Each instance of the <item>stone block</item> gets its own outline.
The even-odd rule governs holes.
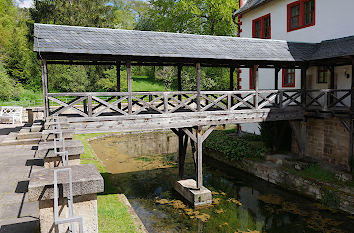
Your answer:
[[[42,133],[41,137],[42,141],[53,141],[55,137],[55,135],[53,134],[51,130],[43,130]],[[75,135],[76,134],[72,131],[70,130],[62,130],[64,140],[65,139],[72,139]]]
[[[36,158],[43,159],[44,161],[44,167],[48,168],[57,167],[61,165],[61,157],[56,155],[54,152],[54,143],[55,142],[52,141],[48,142],[40,142],[38,146],[38,148],[35,154]],[[68,153],[69,157],[69,165],[79,165],[80,163],[80,154],[84,153],[84,147],[82,143],[78,140],[66,140],[65,143],[65,148]],[[62,144],[58,143],[58,147],[59,151],[62,151]]]
[[[83,233],[97,233],[98,231],[97,201],[97,194],[88,194],[81,196],[75,196],[73,199],[73,210],[74,216],[81,216],[83,220]],[[40,225],[41,233],[64,233],[69,232],[69,224],[60,224],[57,228],[54,224],[53,200],[44,200],[39,202],[40,216]],[[59,218],[68,218],[69,209],[68,208],[67,199],[61,199],[59,203],[59,209],[60,211]],[[78,223],[74,223],[75,232],[79,232]]]
[[[73,211],[75,216],[80,216],[83,220],[83,233],[94,233],[98,232],[97,201],[97,193],[104,192],[104,182],[102,177],[93,163],[88,165],[81,165],[69,166],[72,170]],[[39,201],[39,215],[40,219],[41,233],[56,233],[67,232],[69,224],[62,224],[57,227],[54,223],[54,195],[53,191],[54,177],[54,170],[59,168],[49,168],[47,169],[43,169],[32,174],[28,188],[28,200]],[[69,213],[67,205],[67,197],[69,194],[69,180],[68,173],[64,172],[58,174],[59,198],[59,218],[67,218]],[[76,223],[75,227],[79,227]]]
[[[212,196],[211,191],[206,188],[203,185],[200,190],[196,188],[196,181],[192,179],[186,179],[188,180],[184,180],[176,181],[174,185],[174,189],[195,207],[199,207],[205,205],[211,204],[212,202]]]

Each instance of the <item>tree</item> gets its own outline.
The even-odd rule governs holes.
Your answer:
[[[34,0],[34,7],[30,11],[32,18],[36,23],[57,24],[76,26],[106,27],[112,27],[111,23],[113,19],[112,8],[109,0],[42,0]]]
[[[38,79],[39,74],[34,67],[35,63],[32,54],[32,47],[29,42],[28,38],[29,32],[28,25],[29,19],[26,11],[17,9],[12,0],[2,0],[0,3],[0,61],[2,61],[8,75],[12,79],[25,85],[36,83],[34,80]]]
[[[1,85],[0,92],[0,100],[6,100],[17,99],[23,91],[23,89],[21,85],[17,82],[10,78],[6,71],[6,70],[3,64],[1,62],[0,64],[0,87]]]
[[[151,7],[146,16],[154,21],[157,30],[162,31],[176,32],[191,33],[211,35],[221,35],[236,36],[236,26],[233,22],[232,15],[238,6],[237,1],[231,0],[150,0]]]

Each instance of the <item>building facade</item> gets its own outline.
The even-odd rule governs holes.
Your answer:
[[[333,1],[327,0],[240,0],[240,8],[235,13],[235,18],[239,23],[239,37],[284,40],[292,42],[318,43],[351,37],[354,35],[354,16],[351,12],[354,7],[354,2],[350,0]],[[306,154],[339,165],[348,166],[350,139],[347,131],[339,118],[330,119],[311,119],[307,121],[307,128]],[[334,66],[326,66],[310,66],[306,72],[306,87],[313,90],[322,89],[350,89],[352,82],[352,65]],[[278,88],[274,81],[275,74],[273,69],[258,69],[259,89],[301,89],[301,70],[295,69],[282,69],[278,74]],[[241,90],[254,89],[252,69],[240,69],[239,81]],[[242,128],[245,132],[259,133],[258,124],[245,124]],[[341,101],[350,107],[351,97],[348,96]],[[326,100],[324,96],[316,100],[323,104]],[[338,97],[345,96],[344,92],[338,92],[334,94]],[[293,146],[293,152],[297,151],[296,146]]]

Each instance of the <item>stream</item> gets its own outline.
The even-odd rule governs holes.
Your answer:
[[[348,214],[341,211],[331,210],[314,201],[286,191],[276,186],[209,158],[205,152],[203,159],[203,178],[204,184],[213,194],[213,204],[207,207],[199,209],[193,209],[172,189],[172,185],[178,176],[177,157],[178,144],[176,136],[168,132],[153,132],[151,133],[129,134],[105,137],[90,141],[90,145],[109,171],[109,179],[116,193],[122,193],[126,195],[129,201],[149,232],[288,232],[329,232],[333,233],[346,232],[354,232],[354,216]],[[187,154],[185,170],[186,178],[194,178],[194,167],[190,150]]]

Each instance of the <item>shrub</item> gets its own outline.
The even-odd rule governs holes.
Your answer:
[[[253,141],[249,141],[245,138],[241,137],[237,138],[227,135],[227,133],[223,131],[214,131],[207,139],[204,143],[205,148],[211,149],[222,153],[226,155],[228,159],[233,160],[239,160],[243,158],[261,159],[268,150],[262,142]]]

